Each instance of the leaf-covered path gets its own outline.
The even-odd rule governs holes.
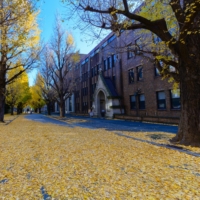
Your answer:
[[[113,132],[103,129],[92,129],[80,127],[67,127],[33,121],[20,116],[7,126],[0,126],[0,199],[47,199],[50,197],[57,199],[144,199],[199,199],[200,193],[199,189],[200,185],[200,158],[192,156],[176,151],[133,140],[125,137],[121,137]],[[136,135],[141,134],[137,132]]]

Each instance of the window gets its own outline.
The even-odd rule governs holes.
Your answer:
[[[177,91],[170,90],[171,104],[171,109],[180,109],[181,108],[180,99],[180,89],[175,90]]]
[[[107,41],[109,43],[113,41],[116,37],[115,35],[111,36]]]
[[[137,80],[139,81],[143,80],[143,67],[141,66],[139,67],[137,67]]]
[[[96,84],[92,84],[92,93],[94,93],[96,86]]]
[[[160,76],[160,72],[157,67],[154,67],[155,72],[155,76]]]
[[[163,61],[159,60],[159,63],[162,68],[164,65]]]
[[[79,68],[79,64],[76,64],[75,69],[77,70]]]
[[[166,101],[165,92],[163,91],[159,91],[161,92],[157,92],[157,108],[160,109],[166,109]]]
[[[108,68],[107,61],[105,58],[104,63],[104,70],[105,72]]]
[[[73,98],[69,97],[69,111],[72,111],[72,99]]]
[[[133,83],[134,81],[134,69],[130,69],[128,72],[129,78],[129,84]]]
[[[145,98],[144,94],[141,94],[138,96],[139,100],[139,109],[145,109]]]
[[[136,108],[136,100],[135,95],[131,95],[133,96],[130,96],[130,106],[131,110],[137,109]]]
[[[94,73],[93,72],[93,67],[91,70],[91,77],[95,76],[93,75]]]
[[[108,65],[108,69],[112,68],[112,57],[110,57],[107,59]]]
[[[94,93],[95,87],[93,83],[92,88],[92,93]]]
[[[112,67],[115,67],[115,64],[117,60],[117,58],[116,54],[113,54],[112,57]]]
[[[76,99],[79,98],[79,91],[76,91],[75,93],[75,97]]]
[[[107,41],[103,43],[102,48],[102,49],[106,47],[108,43]]]
[[[94,69],[94,76],[98,75],[97,74],[97,66],[95,66]]]
[[[88,88],[86,87],[84,88],[82,88],[82,96],[84,96],[88,95]]]
[[[171,72],[175,72],[176,71],[175,67],[174,67],[170,65],[169,66],[169,71]]]
[[[133,57],[134,55],[134,53],[130,46],[128,47],[127,56],[128,60],[129,59]]]

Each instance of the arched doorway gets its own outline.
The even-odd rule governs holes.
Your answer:
[[[98,94],[97,98],[98,108],[98,115],[101,116],[101,112],[102,110],[106,111],[106,102],[105,95],[101,90]]]

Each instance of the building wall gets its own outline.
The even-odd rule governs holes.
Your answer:
[[[74,112],[79,113],[88,113],[88,111],[92,106],[94,99],[95,84],[97,83],[98,77],[98,70],[101,69],[104,76],[112,79],[115,84],[118,94],[122,97],[121,101],[121,105],[124,106],[125,111],[125,115],[136,116],[159,117],[178,118],[180,115],[180,110],[176,109],[171,109],[171,98],[170,91],[173,85],[166,80],[162,80],[162,77],[155,75],[155,66],[153,57],[151,55],[143,54],[140,52],[134,52],[132,57],[129,58],[127,51],[124,51],[124,48],[118,48],[127,45],[134,44],[138,37],[138,33],[134,33],[133,31],[124,31],[120,37],[116,37],[111,33],[101,42],[87,55],[83,57],[73,70],[73,78],[76,82],[74,91]],[[157,104],[157,91],[164,91],[166,98],[166,109],[158,109]],[[113,56],[114,62],[112,67],[106,70],[104,68],[104,60],[107,60]],[[145,98],[145,109],[139,109],[139,104],[138,99],[140,94],[143,94]],[[136,94],[136,108],[131,110],[130,96]],[[138,73],[137,72],[137,68],[143,66],[143,77],[141,80],[137,80]],[[129,84],[129,70],[134,69],[134,81]],[[152,35],[148,34],[143,36],[152,41]]]

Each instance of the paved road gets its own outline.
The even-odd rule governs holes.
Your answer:
[[[176,126],[160,124],[145,123],[141,122],[137,122],[121,120],[106,119],[96,118],[91,118],[83,116],[76,116],[66,115],[67,119],[65,122],[60,121],[55,119],[53,119],[41,114],[30,114],[25,116],[27,117],[25,118],[32,120],[44,123],[50,123],[65,126],[75,127],[76,126],[80,127],[84,127],[92,129],[104,128],[104,129],[112,131],[131,131],[156,132],[154,131],[162,132],[177,133],[178,129],[178,127]]]

